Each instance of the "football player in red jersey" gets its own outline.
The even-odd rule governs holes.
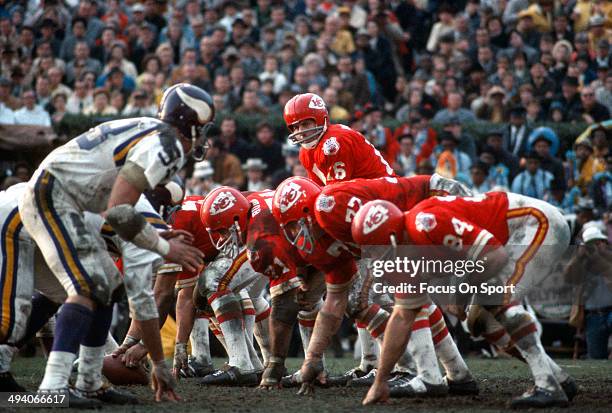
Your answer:
[[[459,198],[454,196],[436,197],[424,201],[408,212],[403,214],[393,203],[381,200],[368,202],[358,212],[352,225],[352,236],[359,245],[430,245],[439,246],[454,258],[485,262],[483,271],[476,275],[473,271],[466,279],[480,290],[475,295],[479,301],[487,300],[488,305],[478,306],[481,311],[486,311],[507,329],[530,368],[535,380],[535,387],[512,401],[512,407],[542,407],[567,405],[576,393],[576,384],[543,350],[533,317],[521,305],[512,305],[524,296],[537,279],[545,277],[550,271],[549,263],[557,262],[569,244],[570,231],[562,215],[552,206],[543,201],[511,193],[491,192],[480,196]],[[384,342],[378,376],[363,402],[369,404],[385,400],[389,394],[386,378],[410,335],[410,327],[419,309],[430,300],[426,293],[398,294],[390,323],[389,339]],[[503,295],[488,296],[482,290],[483,282],[502,288]]]
[[[288,138],[294,143],[301,146],[299,157],[300,161],[308,173],[308,177],[321,185],[326,185],[355,178],[376,178],[386,176],[396,176],[393,170],[376,148],[361,134],[344,125],[338,124],[330,124],[328,112],[324,101],[318,95],[310,93],[296,95],[286,103],[283,114],[287,126],[291,133]]]
[[[181,375],[185,377],[204,377],[214,371],[210,354],[208,335],[209,321],[207,317],[197,317],[192,299],[194,287],[200,271],[189,271],[180,267],[175,268],[177,271],[175,289],[178,290],[175,309],[177,329],[176,334],[173,370],[174,377]],[[211,243],[206,231],[199,223],[199,215],[204,196],[188,196],[183,201],[180,207],[170,215],[168,220],[173,229],[184,229],[193,235],[194,241],[192,245],[199,249],[204,255],[205,266],[217,258],[218,252]],[[191,357],[187,357],[187,341],[191,334],[192,353]]]
[[[435,174],[410,177],[387,177],[375,179],[355,179],[323,187],[315,205],[316,223],[334,238],[350,245],[355,245],[351,232],[351,224],[357,212],[363,204],[376,199],[384,199],[392,202],[403,211],[408,211],[420,202],[431,196],[448,194],[464,196],[471,195],[470,190],[456,181]],[[472,376],[447,328],[440,310],[435,304],[430,304],[430,320],[436,353],[447,374],[446,379],[450,392],[456,394],[477,394],[477,385]],[[410,392],[410,387],[403,389],[401,385],[393,390],[393,396]]]
[[[388,312],[372,301],[371,281],[365,263],[360,261],[360,272],[354,257],[359,254],[359,250],[334,239],[316,224],[314,213],[315,200],[321,191],[320,187],[310,179],[298,177],[286,179],[277,189],[274,198],[272,210],[289,242],[298,249],[302,258],[325,274],[327,292],[324,303],[317,317],[311,341],[306,353],[306,358],[300,371],[300,379],[303,384],[299,394],[309,394],[312,390],[312,381],[322,369],[321,362],[322,355],[327,347],[331,336],[337,331],[344,312],[366,327],[368,332],[375,338],[381,338],[386,328]],[[447,388],[439,371],[437,359],[433,356],[434,349],[430,328],[429,306],[423,310],[412,334],[420,338],[407,351],[416,364],[418,387],[414,387],[415,382],[398,395],[413,395],[417,392],[421,394],[439,395],[447,392]],[[439,320],[435,321],[439,328]]]
[[[288,349],[293,324],[298,320],[303,343],[307,347],[324,290],[324,284],[320,275],[309,272],[303,269],[306,265],[294,249],[281,234],[279,227],[271,212],[272,199],[275,192],[269,190],[251,193],[246,196],[232,187],[220,187],[211,192],[208,197],[211,208],[202,209],[201,221],[218,247],[234,252],[246,248],[247,257],[254,270],[269,278],[272,303],[270,330],[270,342],[271,354],[266,359],[266,366],[260,386],[268,388],[278,387],[285,370],[284,362]]]

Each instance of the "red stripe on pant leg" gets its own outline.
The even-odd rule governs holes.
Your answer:
[[[358,329],[366,329],[367,327],[367,323],[359,321],[355,321],[355,324]]]
[[[376,338],[380,336],[385,330],[387,325],[388,319],[386,319],[383,323],[372,331],[370,333],[373,338]]]
[[[241,319],[242,317],[242,312],[240,311],[237,311],[233,312],[229,312],[222,314],[218,315],[217,318],[218,322],[221,323],[235,319]]]
[[[448,329],[445,326],[444,329],[434,336],[433,339],[434,346],[440,343],[449,333]]]
[[[512,341],[515,342],[535,332],[537,332],[537,327],[535,323],[529,323],[529,324],[521,328],[514,332],[511,336]]]
[[[443,318],[443,315],[440,309],[436,305],[435,311],[430,314],[429,317],[429,322],[432,327],[434,325]]]
[[[315,324],[315,320],[308,320],[298,319],[299,326],[300,325],[306,327],[312,328]]]
[[[243,315],[256,315],[255,309],[253,308],[247,308],[243,309]]]
[[[361,318],[364,322],[369,323],[378,313],[380,309],[380,306],[376,304],[371,304],[368,308],[366,313],[364,317]]]
[[[265,311],[257,315],[256,316],[255,322],[259,322],[269,317],[271,313],[271,309],[269,306]]]
[[[421,320],[415,321],[412,327],[411,331],[415,331],[419,329],[428,328],[429,330],[429,320],[427,319],[423,319],[425,320]]]

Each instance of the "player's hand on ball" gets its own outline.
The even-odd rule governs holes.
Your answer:
[[[187,369],[188,363],[187,347],[187,343],[176,343],[175,346],[172,375],[178,380],[180,376],[181,369]]]
[[[138,343],[127,350],[121,357],[122,361],[126,367],[136,367],[140,363],[141,363],[148,353],[146,348],[143,344]]]
[[[178,264],[188,271],[196,272],[197,270],[203,263],[204,254],[198,249],[180,240],[180,237],[176,237],[169,240],[170,250],[165,258],[170,261]]]
[[[114,351],[111,353],[112,357],[116,358],[122,355],[130,348],[135,345],[139,342],[136,338],[127,335],[124,340],[122,344]]]
[[[155,402],[161,402],[166,398],[171,401],[179,401],[180,397],[175,393],[176,382],[164,360],[153,362],[153,367],[151,373],[151,386],[155,394]]]
[[[389,387],[387,382],[381,382],[375,381],[369,390],[362,402],[363,405],[369,405],[377,403],[384,403],[388,401],[389,397]]]

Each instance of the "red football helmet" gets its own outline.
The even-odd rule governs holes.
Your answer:
[[[315,201],[322,189],[313,181],[304,177],[291,177],[283,181],[277,188],[273,200],[272,211],[275,218],[282,229],[288,241],[297,248],[309,254],[314,250],[313,226]]]
[[[383,200],[376,200],[368,202],[360,208],[355,216],[351,226],[352,237],[357,244],[362,246],[367,245],[391,245],[396,246],[404,241],[404,216],[401,210],[391,202]]]
[[[297,94],[287,102],[285,106],[283,115],[287,126],[291,133],[288,138],[295,144],[304,145],[309,148],[314,147],[326,130],[329,122],[329,116],[325,103],[321,97],[313,93]],[[296,131],[298,124],[306,119],[311,119],[315,121],[316,126],[302,131]]]
[[[246,228],[247,222],[247,217],[250,206],[249,201],[243,196],[241,192],[231,187],[226,186],[222,186],[211,191],[204,200],[200,213],[200,218],[208,233],[215,248],[225,255],[232,259],[237,257],[242,246],[242,231]]]

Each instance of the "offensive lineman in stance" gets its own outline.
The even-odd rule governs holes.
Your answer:
[[[547,266],[559,260],[569,244],[570,232],[564,218],[554,207],[542,201],[512,193],[491,192],[479,196],[460,198],[453,196],[429,198],[404,214],[391,202],[379,200],[366,203],[356,215],[352,225],[352,236],[359,245],[391,245],[391,258],[397,256],[397,245],[430,245],[439,246],[434,255],[439,258],[440,251],[447,251],[443,258],[463,258],[471,261],[482,260],[486,265],[483,272],[467,274],[465,280],[474,286],[486,281],[490,285],[511,286],[507,293],[493,296],[476,293],[474,299],[483,304],[471,307],[489,313],[496,318],[516,341],[516,346],[530,367],[535,380],[535,387],[512,401],[512,407],[539,407],[566,406],[577,392],[576,383],[545,352],[540,342],[533,317],[523,307],[511,304],[521,299],[527,291],[550,272]],[[390,333],[383,346],[378,374],[363,403],[368,404],[386,400],[390,394],[385,380],[410,336],[410,328],[420,307],[430,301],[427,293],[396,294],[396,303],[389,324]],[[408,281],[419,283],[423,278]]]
[[[134,206],[143,192],[170,178],[184,164],[185,154],[193,151],[195,156],[202,158],[204,149],[200,142],[202,129],[215,115],[211,97],[200,88],[186,84],[177,84],[164,92],[157,119],[145,117],[107,122],[77,137],[48,155],[34,174],[18,206],[24,226],[41,250],[46,262],[69,296],[57,318],[56,334],[39,392],[46,394],[68,391],[68,378],[80,344],[91,349],[90,363],[80,363],[79,369],[101,370],[104,353],[100,349],[105,343],[112,315],[112,294],[119,281],[119,273],[107,251],[100,235],[87,231],[83,218],[85,211],[102,214],[118,235],[139,247],[156,252],[165,258],[194,270],[202,263],[202,253],[187,243],[190,237],[187,233],[167,233],[165,240],[135,211]],[[158,402],[165,394],[171,399],[179,399],[174,392],[174,381],[163,357],[156,308],[152,307],[146,320],[139,320],[143,337],[154,337],[147,345],[153,361],[152,380]],[[102,385],[100,380],[78,390],[86,395],[97,392]],[[74,407],[85,399],[70,391],[71,402]]]

